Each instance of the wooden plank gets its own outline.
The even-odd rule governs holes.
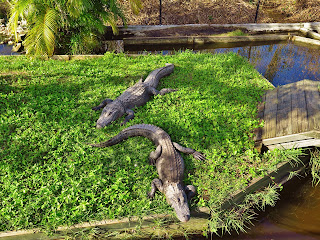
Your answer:
[[[277,137],[282,136],[289,135],[287,134],[292,134],[291,115],[291,88],[292,84],[289,84],[279,87],[278,92],[278,101],[276,119],[276,135]]]
[[[311,132],[307,132],[295,134],[283,136],[267,139],[263,139],[262,141],[264,145],[271,145],[281,143],[297,141],[303,140],[316,138],[316,135],[314,131],[309,131]]]
[[[276,136],[276,117],[278,98],[277,100],[278,88],[275,89],[271,90],[270,90],[266,92],[266,98],[264,116],[264,120],[265,122],[263,134],[262,138],[265,139],[272,138]]]
[[[269,150],[278,149],[289,149],[296,148],[309,147],[313,146],[320,147],[320,139],[308,139],[306,140],[296,141],[292,142],[282,143],[271,145],[269,145],[267,146]]]
[[[303,80],[296,83],[297,90],[296,97],[294,97],[297,110],[297,126],[298,128],[294,131],[292,132],[297,133],[306,132],[309,130],[308,128],[307,109],[305,95],[304,86],[304,82]]]
[[[292,85],[291,94],[292,94],[291,97],[292,98],[291,102],[292,108],[291,115],[292,133],[294,134],[299,132],[298,129],[299,128],[298,126],[300,123],[298,112],[299,104],[300,101],[298,99],[298,92],[297,83],[295,83]]]
[[[309,80],[305,80],[305,86],[306,104],[307,108],[308,126],[309,130],[315,130],[320,129],[320,103],[319,86],[319,82]]]

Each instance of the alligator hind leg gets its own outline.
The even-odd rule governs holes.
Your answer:
[[[148,193],[148,197],[152,199],[155,195],[155,193],[158,189],[161,192],[163,192],[163,184],[161,180],[159,179],[154,179],[151,183],[151,191]]]
[[[177,89],[166,88],[162,88],[164,89],[161,89],[159,93],[160,95],[164,95],[168,93],[178,91]]]
[[[179,151],[187,154],[192,154],[194,158],[198,159],[199,160],[206,160],[205,156],[201,153],[191,148],[184,147],[179,144],[175,142],[173,142],[174,147]]]
[[[151,87],[149,87],[149,92],[154,95],[159,95],[157,94],[164,95],[168,93],[177,91],[176,89],[164,88],[159,91],[155,88]]]
[[[114,101],[111,99],[107,99],[109,98],[106,99],[103,101],[97,106],[92,108],[92,110],[96,111],[102,109],[103,108],[108,104]]]
[[[158,145],[156,149],[157,150],[152,151],[149,155],[149,157],[150,165],[154,165],[156,164],[156,160],[159,158],[162,152],[162,149],[161,145]]]

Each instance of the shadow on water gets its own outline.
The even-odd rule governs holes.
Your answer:
[[[307,47],[295,45],[291,43],[283,43],[279,44],[264,45],[252,46],[245,46],[225,48],[214,48],[210,49],[210,44],[207,49],[197,50],[197,51],[215,54],[217,53],[234,52],[248,59],[262,75],[268,79],[274,86],[278,86],[306,79],[320,81],[320,49],[311,49]],[[171,54],[175,52],[172,50],[164,50],[160,51],[157,51],[157,53],[161,52],[163,54]],[[132,53],[139,53],[143,54],[143,51],[132,51]]]

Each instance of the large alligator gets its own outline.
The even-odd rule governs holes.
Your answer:
[[[122,116],[126,113],[127,115],[121,125],[125,124],[130,120],[134,118],[134,112],[132,108],[144,105],[148,101],[152,95],[163,95],[170,92],[177,91],[173,89],[169,89],[165,88],[159,91],[156,88],[161,78],[170,74],[173,72],[174,66],[173,64],[166,64],[166,66],[155,70],[150,73],[144,81],[143,81],[142,77],[136,84],[129,88],[118,97],[114,100],[107,98],[97,106],[92,108],[94,110],[99,110],[103,108],[102,112],[97,122],[96,127],[99,128],[105,127]]]
[[[143,136],[151,140],[156,146],[156,150],[151,152],[149,156],[150,163],[156,166],[158,172],[159,178],[153,180],[151,184],[151,191],[147,194],[150,198],[154,197],[157,190],[165,194],[167,201],[174,209],[179,220],[186,223],[190,218],[190,212],[188,204],[188,200],[192,198],[195,195],[196,191],[195,187],[191,185],[184,186],[183,182],[184,168],[184,161],[179,152],[191,154],[198,160],[205,160],[205,157],[199,152],[193,149],[184,147],[174,142],[172,142],[170,136],[162,129],[156,126],[147,124],[137,124],[122,130],[119,134],[108,140],[99,144],[90,144],[91,146],[98,147],[105,147],[114,145],[130,137]]]

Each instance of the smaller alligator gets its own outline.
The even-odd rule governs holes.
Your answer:
[[[128,121],[134,118],[134,112],[132,108],[144,105],[148,101],[152,95],[163,95],[170,92],[177,91],[173,89],[169,89],[165,88],[159,91],[155,88],[158,87],[159,79],[172,73],[174,68],[174,64],[166,64],[166,66],[155,70],[150,73],[145,80],[144,82],[142,78],[136,84],[129,88],[118,97],[114,100],[107,98],[97,106],[92,108],[92,110],[99,110],[103,108],[102,113],[97,121],[96,128],[102,128],[110,124],[122,116],[126,113],[127,115],[121,125],[125,125]]]
[[[151,152],[149,156],[150,163],[156,166],[158,172],[159,178],[153,180],[151,184],[151,191],[147,194],[151,198],[155,197],[155,192],[158,190],[166,196],[167,201],[174,209],[179,220],[186,223],[190,218],[190,212],[188,204],[188,200],[192,198],[196,193],[195,187],[191,185],[184,186],[183,182],[184,168],[184,161],[179,152],[191,154],[198,160],[205,160],[205,157],[199,152],[193,149],[184,147],[174,142],[172,142],[170,136],[162,129],[156,126],[147,124],[137,124],[122,130],[119,134],[108,140],[99,144],[90,144],[91,146],[98,147],[106,147],[114,145],[130,137],[143,136],[151,140],[156,146],[156,150]]]

